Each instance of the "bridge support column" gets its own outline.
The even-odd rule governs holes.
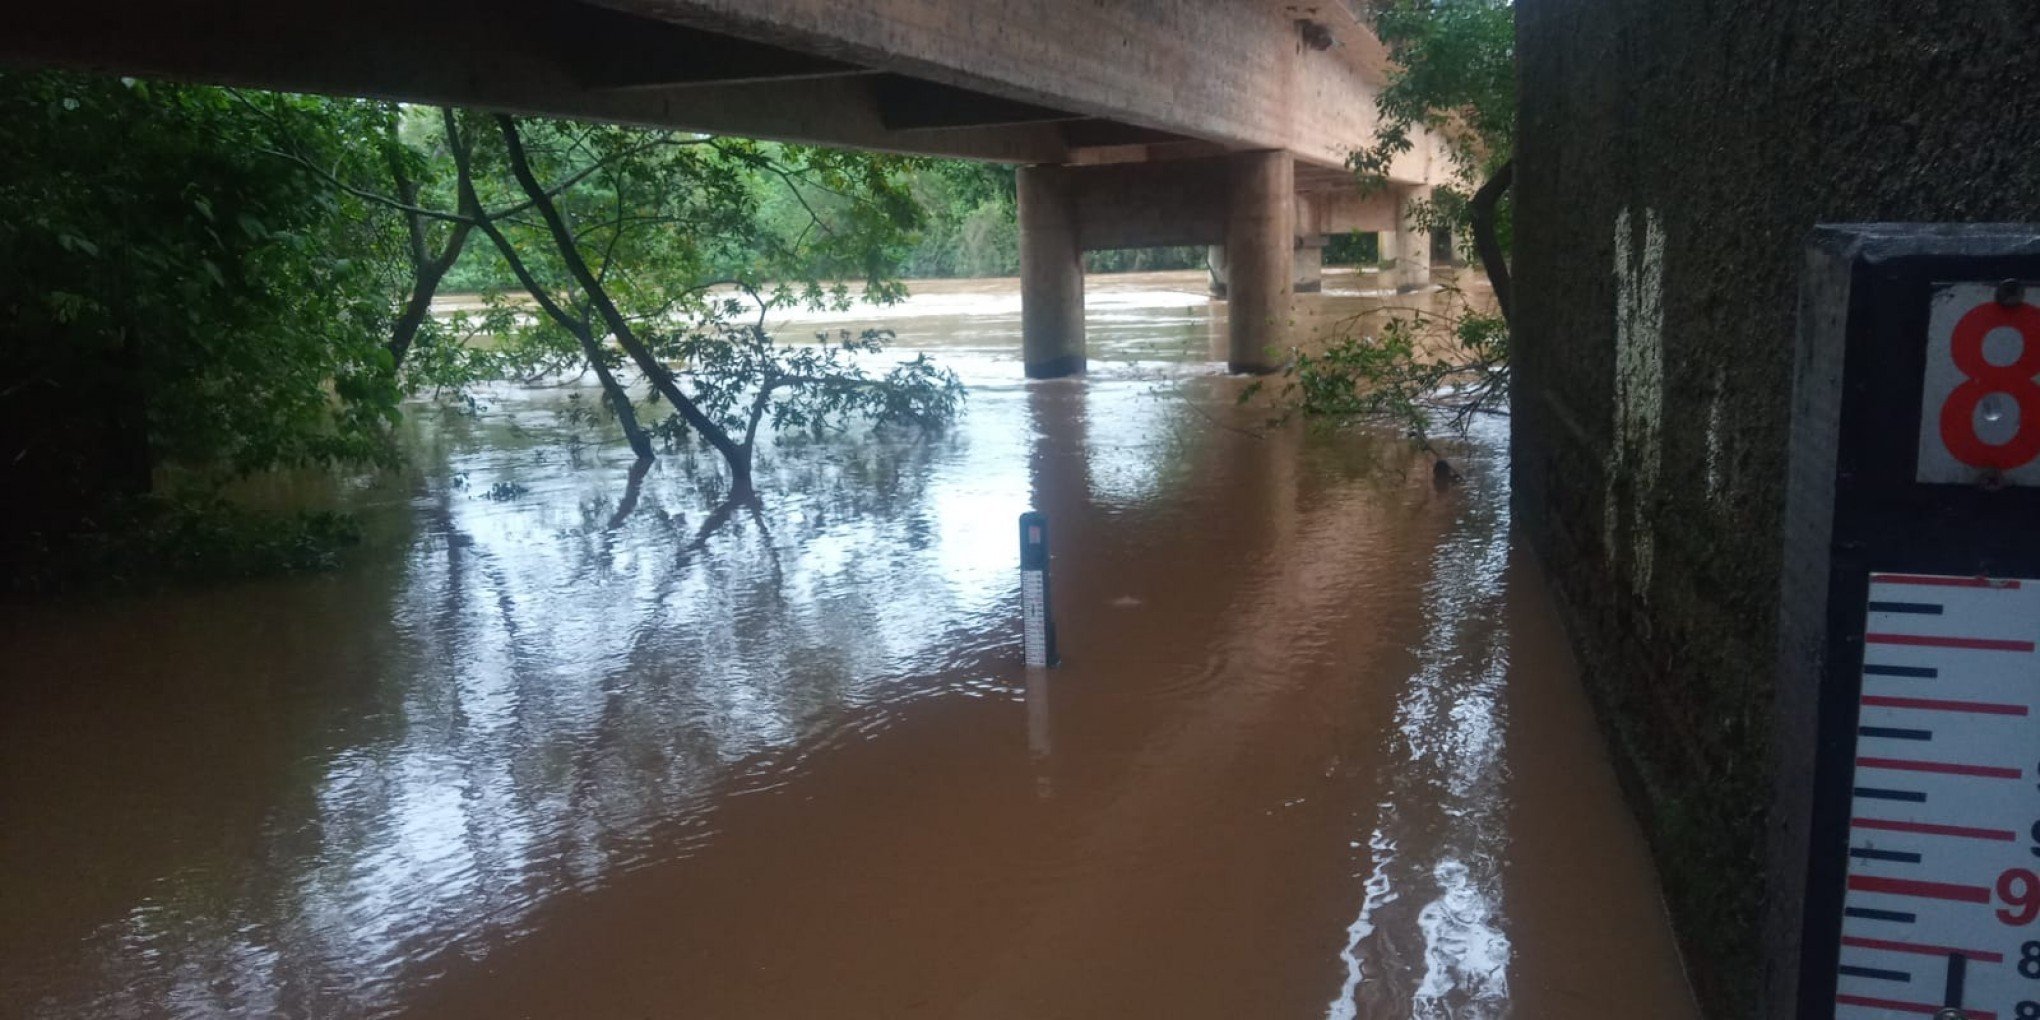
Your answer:
[[[1221,244],[1207,245],[1207,268],[1209,276],[1208,291],[1211,298],[1224,301],[1227,297],[1227,283],[1225,246]]]
[[[1283,151],[1243,153],[1233,158],[1233,186],[1226,226],[1229,333],[1228,360],[1230,371],[1259,373],[1274,370],[1283,356],[1291,308],[1294,199],[1294,168],[1291,155]]]
[[[1297,239],[1293,257],[1293,293],[1318,293],[1322,291],[1323,257],[1327,239],[1322,236],[1305,236]]]
[[[1082,254],[1077,230],[1073,182],[1067,169],[1054,166],[1020,167],[1016,179],[1020,241],[1023,363],[1027,378],[1052,378],[1083,373],[1086,366]]]
[[[1394,200],[1395,229],[1392,234],[1385,232],[1381,235],[1382,259],[1395,259],[1395,284],[1399,293],[1422,289],[1430,284],[1432,258],[1430,233],[1417,223],[1414,212],[1415,203],[1422,197],[1414,191],[1397,191]]]

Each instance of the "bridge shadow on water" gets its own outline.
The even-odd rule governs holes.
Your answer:
[[[339,493],[372,530],[362,561],[334,574],[26,612],[0,625],[0,773],[1,1010],[22,1015],[1296,1017],[1679,1015],[1689,1008],[1640,843],[1622,808],[1535,574],[1510,541],[1503,433],[1485,429],[1464,454],[1465,485],[1441,490],[1405,443],[1361,430],[1264,429],[1207,363],[1103,364],[1089,380],[1023,384],[1008,352],[990,344],[944,348],[972,384],[968,417],[951,432],[783,440],[760,452],[761,509],[717,513],[717,465],[679,452],[636,475],[568,391],[502,392],[481,419],[418,410],[408,477]],[[1032,506],[1050,515],[1062,667],[1030,673],[1019,665],[1016,514]],[[1128,320],[1167,344],[1210,328],[1206,311],[1180,300],[1178,310]]]

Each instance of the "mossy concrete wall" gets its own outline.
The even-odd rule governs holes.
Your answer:
[[[2021,0],[1517,0],[1521,117],[1516,196],[1516,488],[1520,517],[1556,588],[1608,732],[1652,841],[1697,988],[1713,1016],[1760,1015],[1768,954],[1761,928],[1771,776],[1768,754],[1792,346],[1803,242],[1814,223],[1885,221],[2040,221],[2040,5]]]

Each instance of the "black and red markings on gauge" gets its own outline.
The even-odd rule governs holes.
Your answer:
[[[1905,936],[1926,913],[1939,933],[1972,926],[1950,923],[1949,911],[1992,911],[2007,925],[2023,925],[2040,915],[2040,878],[2025,868],[2004,869],[1994,884],[1979,881],[1970,847],[2018,843],[2017,830],[1980,822],[1979,813],[2004,799],[2001,784],[2020,787],[2024,766],[1992,759],[2007,748],[2004,734],[1977,729],[1995,720],[2022,720],[2032,715],[2032,705],[1990,696],[1963,696],[1942,684],[1944,666],[1952,666],[1972,678],[2003,673],[1976,660],[1937,662],[1944,657],[1991,653],[2032,656],[2034,641],[2000,634],[1965,633],[1961,602],[2022,587],[2016,580],[1872,573],[1862,677],[1852,814],[1841,957],[1835,974],[1858,982],[1836,990],[1836,1006],[1925,1015],[1956,1005],[1972,1020],[1995,1020],[1996,1012],[1967,1005],[1971,964],[2002,968],[2007,958],[2002,949]],[[1864,982],[1893,988],[1889,995],[1869,994]],[[2040,968],[2040,961],[2021,960],[2021,972]]]

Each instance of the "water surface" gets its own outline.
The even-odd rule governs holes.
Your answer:
[[[1017,361],[1018,305],[1009,281],[930,286],[905,308],[787,324],[788,331],[876,322],[956,367],[971,385],[967,417],[950,432],[782,441],[760,454],[761,516],[738,515],[697,545],[719,484],[714,460],[686,453],[661,459],[620,521],[628,455],[573,386],[494,392],[479,417],[414,406],[409,471],[320,493],[363,514],[372,537],[351,565],[332,574],[11,612],[0,628],[0,905],[0,1011],[25,1016],[797,1017],[1529,1017],[1693,1015],[1645,855],[1617,792],[1535,571],[1510,539],[1503,423],[1487,422],[1459,456],[1464,485],[1436,489],[1429,460],[1392,433],[1265,426],[1222,374],[1222,326],[1194,273],[1091,279],[1092,375],[1028,384]],[[1050,515],[1062,667],[1030,673],[1019,665],[1016,514],[1032,507]],[[1336,275],[1326,296],[1301,301],[1305,322],[1335,323],[1408,301]]]

